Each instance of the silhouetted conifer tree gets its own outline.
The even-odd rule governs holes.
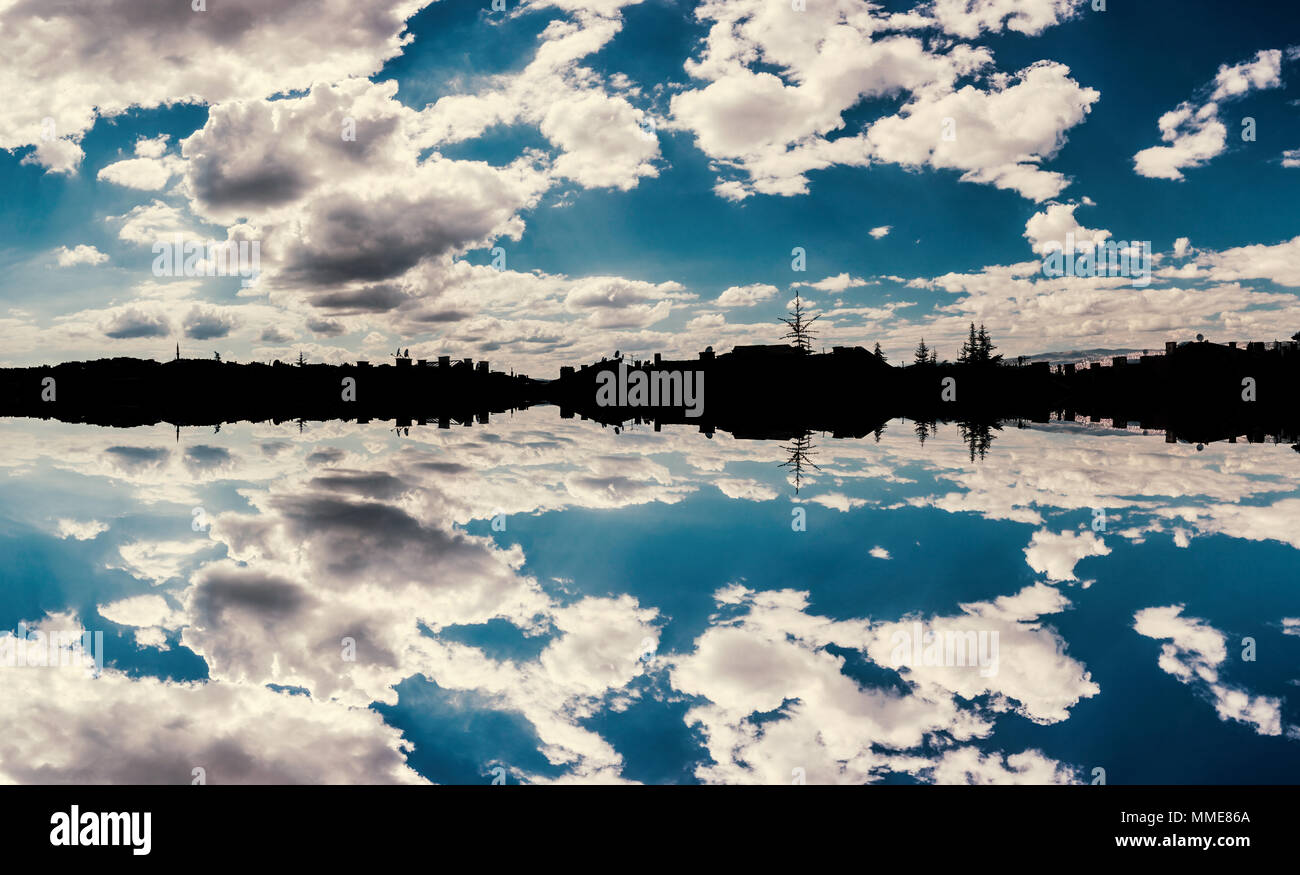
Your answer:
[[[779,319],[791,329],[781,338],[791,340],[793,345],[806,353],[810,353],[812,349],[812,342],[817,334],[808,329],[811,324],[820,318],[820,314],[809,319],[805,319],[800,296],[797,291],[794,301],[794,307],[789,312],[791,317]]]
[[[914,430],[918,438],[920,444],[923,446],[926,440],[930,435],[929,426],[927,422],[920,420],[918,420],[915,425]]]
[[[993,352],[997,347],[992,343],[989,335],[984,325],[981,323],[976,336],[977,348],[976,362],[982,364],[991,364],[998,363],[1003,359],[1001,355],[994,356]]]
[[[977,360],[979,345],[978,337],[974,323],[970,322],[968,339],[964,342],[958,357],[957,362],[961,364],[974,364]]]
[[[796,493],[800,491],[803,472],[803,466],[807,464],[816,469],[821,470],[810,458],[815,455],[810,433],[806,433],[792,441],[790,445],[780,447],[790,454],[788,460],[778,467],[790,467],[794,474]]]

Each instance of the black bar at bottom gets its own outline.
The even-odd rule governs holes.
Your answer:
[[[467,854],[497,864],[513,860],[533,865],[582,858],[678,864],[693,858],[824,860],[844,852],[866,864],[881,850],[911,849],[925,859],[1006,860],[1028,852],[1053,852],[1067,859],[1139,857],[1176,860],[1193,855],[1226,863],[1249,853],[1293,853],[1295,787],[1037,787],[868,786],[698,787],[483,786],[463,787],[42,787],[0,787],[0,851],[8,862],[32,856],[51,861],[120,861],[306,860],[381,859],[395,853],[427,855],[432,866]],[[70,836],[73,814],[81,825],[76,846]],[[143,851],[144,813],[148,811],[148,854]],[[89,846],[81,840],[98,838],[105,843]],[[136,812],[137,820],[110,816]]]

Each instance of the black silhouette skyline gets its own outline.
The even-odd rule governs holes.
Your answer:
[[[931,354],[905,366],[892,365],[862,347],[836,347],[825,353],[811,353],[802,344],[742,346],[718,355],[709,347],[695,359],[630,360],[620,356],[576,367],[563,367],[559,379],[545,380],[491,370],[488,362],[459,359],[414,360],[400,349],[392,364],[239,363],[181,357],[169,362],[124,358],[0,370],[0,414],[120,427],[167,423],[178,427],[212,426],[241,421],[393,421],[399,429],[419,425],[446,427],[488,422],[491,414],[538,405],[555,405],[564,419],[576,416],[618,428],[631,424],[690,425],[709,437],[721,430],[739,439],[796,442],[816,432],[839,438],[861,438],[878,433],[891,419],[911,420],[922,443],[940,423],[957,423],[972,446],[972,457],[988,452],[991,430],[1003,422],[1038,423],[1079,417],[1166,433],[1166,439],[1205,443],[1244,437],[1249,441],[1300,441],[1300,345],[1295,342],[1232,344],[1170,341],[1163,354],[1080,364],[1005,362],[990,354],[991,342],[972,326],[972,345],[958,362],[937,362]],[[694,411],[675,397],[664,403],[599,403],[601,380],[651,381],[670,375],[699,380],[703,389]]]

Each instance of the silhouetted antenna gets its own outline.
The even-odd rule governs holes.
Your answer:
[[[790,330],[781,338],[791,340],[793,345],[806,353],[811,353],[812,342],[818,335],[808,327],[820,317],[820,313],[810,319],[805,319],[800,294],[796,292],[793,309],[789,310],[790,318],[781,318],[780,321],[788,326]]]
[[[816,455],[810,433],[806,433],[795,439],[790,445],[780,447],[789,454],[789,459],[777,467],[790,467],[794,474],[796,494],[800,491],[803,472],[803,467],[805,463],[815,469],[820,470],[819,466],[812,461],[811,457]]]

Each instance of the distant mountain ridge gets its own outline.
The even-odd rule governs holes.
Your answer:
[[[1024,357],[1027,362],[1047,362],[1051,364],[1062,364],[1107,359],[1121,355],[1134,356],[1144,354],[1155,354],[1162,353],[1163,349],[1092,348],[1079,350],[1045,352]]]

